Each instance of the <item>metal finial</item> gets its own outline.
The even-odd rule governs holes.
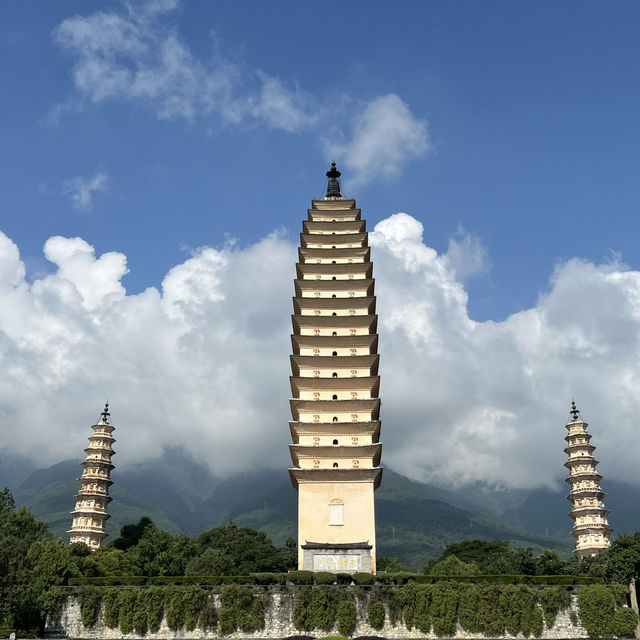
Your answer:
[[[578,418],[580,417],[580,413],[576,406],[576,402],[572,399],[571,406],[570,415],[571,413],[574,421],[579,419]]]
[[[341,175],[341,172],[337,170],[335,161],[331,163],[331,168],[326,174],[328,180],[326,197],[334,197],[341,198],[340,185],[339,179]]]
[[[105,403],[105,406],[101,414],[101,422],[105,423],[109,423],[110,412],[109,411],[109,404],[108,399]]]

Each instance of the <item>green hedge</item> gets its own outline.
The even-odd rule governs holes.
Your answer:
[[[82,577],[69,579],[69,586],[81,586],[85,585],[100,586],[188,585],[199,586],[246,585],[280,585],[291,584],[295,585],[330,584],[347,585],[351,584],[362,585],[395,585],[400,586],[413,582],[420,584],[434,584],[442,582],[457,582],[475,584],[490,583],[507,584],[554,585],[578,585],[603,584],[604,578],[598,577],[562,575],[548,576],[506,575],[442,576],[407,573],[380,573],[376,575],[366,572],[353,574],[303,571],[292,571],[285,574],[263,573],[245,576],[160,576]]]

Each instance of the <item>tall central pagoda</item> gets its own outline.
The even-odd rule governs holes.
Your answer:
[[[376,572],[374,493],[382,480],[379,408],[379,367],[376,304],[366,225],[354,200],[342,198],[339,179],[341,174],[332,162],[326,197],[322,200],[314,200],[303,225],[295,285],[291,365],[292,415],[290,426],[293,442],[290,448],[293,466],[289,471],[293,485],[298,491],[298,569],[318,571]]]

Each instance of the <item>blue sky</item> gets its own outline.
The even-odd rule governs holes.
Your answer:
[[[159,120],[157,100],[137,101],[119,93],[96,104],[74,86],[72,72],[80,54],[57,43],[53,31],[73,15],[89,17],[100,11],[126,16],[126,8],[118,2],[33,2],[23,0],[3,2],[0,37],[2,85],[1,224],[35,272],[48,268],[40,249],[49,235],[80,235],[101,251],[119,250],[127,254],[130,271],[123,281],[130,293],[158,284],[168,269],[184,256],[185,248],[221,244],[228,233],[244,245],[281,226],[296,234],[310,197],[321,195],[329,152],[318,141],[340,130],[348,139],[357,113],[378,96],[397,94],[416,120],[427,121],[431,151],[407,159],[398,175],[389,177],[377,162],[368,182],[349,192],[349,166],[342,162],[345,189],[359,200],[371,225],[393,212],[404,210],[424,222],[426,242],[442,251],[460,225],[483,240],[492,266],[489,274],[469,282],[471,315],[478,319],[498,319],[532,304],[546,286],[555,262],[575,255],[601,263],[617,251],[630,266],[638,266],[636,244],[639,196],[640,136],[637,124],[639,47],[637,33],[640,10],[634,3],[557,2],[448,2],[410,3],[352,2],[333,7],[321,3],[264,2],[190,2],[158,16],[152,28],[161,34],[175,33],[196,62],[212,73],[220,63],[237,65],[239,98],[258,91],[260,71],[280,80],[285,90],[304,94],[306,111],[320,114],[318,123],[291,133],[250,118],[239,124],[223,123],[215,108]],[[94,192],[91,211],[75,210],[63,185],[77,177],[88,180],[100,172],[106,176],[105,191]],[[55,106],[69,101],[74,105],[53,124],[45,124]]]
[[[334,158],[343,172],[343,194],[357,198],[371,231],[379,304],[385,464],[424,480],[508,482],[515,486],[561,486],[565,424],[572,395],[591,423],[604,473],[639,484],[636,417],[640,411],[640,259],[637,251],[640,154],[639,4],[627,2],[251,2],[152,0],[131,3],[6,0],[0,7],[0,357],[6,376],[0,388],[0,441],[26,455],[45,415],[53,444],[44,463],[78,455],[88,426],[109,396],[118,428],[119,464],[133,463],[179,442],[222,475],[256,464],[287,465],[289,319],[297,236],[311,199],[322,197],[328,165]]]

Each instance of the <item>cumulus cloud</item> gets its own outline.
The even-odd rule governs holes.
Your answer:
[[[90,244],[79,238],[52,237],[45,245],[45,256],[57,267],[54,273],[28,282],[16,244],[0,233],[0,356],[4,373],[0,391],[0,441],[18,452],[41,456],[46,463],[81,454],[91,421],[95,419],[106,396],[111,400],[116,431],[119,467],[159,454],[164,446],[181,445],[220,475],[266,465],[287,466],[290,318],[296,246],[277,232],[248,247],[204,247],[168,272],[160,287],[129,296],[120,282],[127,271],[125,256],[119,253],[96,254]],[[557,266],[536,305],[498,322],[475,322],[467,316],[467,294],[450,252],[439,254],[424,242],[422,223],[404,212],[381,221],[370,235],[377,281],[383,406],[383,463],[417,478],[438,482],[488,481],[522,487],[552,485],[564,476],[564,428],[572,395],[590,424],[605,476],[640,483],[635,424],[640,405],[636,391],[640,382],[640,274],[617,262],[599,266],[576,258]],[[46,425],[47,447],[36,446]],[[456,252],[476,251],[460,240]]]
[[[384,168],[385,176],[394,176],[399,175],[410,160],[427,155],[431,147],[426,119],[415,118],[408,105],[396,94],[388,94],[372,99],[358,112],[353,120],[350,136],[344,143],[325,142],[328,157],[340,159],[353,174],[349,184],[354,188],[367,183]]]
[[[102,172],[98,172],[92,178],[76,177],[64,182],[63,187],[63,193],[70,196],[74,208],[81,211],[90,211],[93,206],[93,197],[95,193],[106,191],[108,186],[108,178],[106,174]]]

